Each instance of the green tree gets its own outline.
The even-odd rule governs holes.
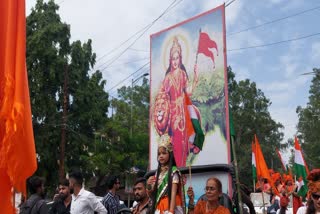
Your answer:
[[[38,169],[37,173],[47,178],[48,184],[52,185],[57,182],[58,178],[59,155],[63,152],[61,144],[64,135],[65,137],[65,163],[66,167],[65,171],[79,166],[83,167],[85,172],[91,173],[95,168],[87,168],[86,158],[91,154],[90,152],[94,146],[94,133],[104,125],[107,118],[108,102],[108,96],[104,89],[106,81],[102,79],[102,73],[97,71],[89,75],[89,70],[94,66],[96,55],[92,52],[91,39],[81,45],[81,41],[76,41],[70,44],[70,26],[62,22],[57,12],[59,7],[51,0],[46,3],[42,0],[38,0],[27,19],[27,65],[32,109],[34,133],[38,158]]]
[[[98,153],[90,158],[90,162],[97,167],[97,174],[103,176],[111,173],[124,174],[122,173],[128,171],[134,166],[146,171],[148,162],[149,146],[149,132],[148,128],[149,106],[149,85],[147,79],[143,79],[143,84],[140,86],[136,84],[133,88],[124,86],[118,90],[118,97],[112,97],[111,102],[112,114],[103,128],[97,133],[96,144],[99,151]],[[131,124],[131,116],[132,118],[132,127],[133,133],[132,137],[130,136]],[[133,101],[132,104],[132,116],[131,113],[131,97]]]
[[[308,165],[312,168],[316,168],[319,167],[320,159],[320,149],[319,145],[320,141],[320,131],[319,133],[320,127],[320,69],[314,68],[313,70],[314,76],[310,87],[309,94],[309,101],[305,108],[298,106],[296,110],[299,119],[297,127],[298,129],[298,137],[302,140],[300,140],[302,147],[303,151],[305,152],[304,156]]]
[[[232,112],[236,137],[236,153],[238,158],[239,174],[242,184],[251,185],[252,183],[251,156],[251,144],[255,133],[259,140],[266,161],[269,168],[273,167],[276,171],[281,168],[281,164],[276,155],[276,148],[282,148],[286,146],[281,144],[280,143],[283,137],[281,130],[283,126],[272,119],[268,109],[271,104],[270,100],[266,98],[263,92],[259,89],[257,89],[255,82],[252,82],[248,79],[237,82],[235,79],[235,75],[232,71],[231,67],[228,67],[228,85],[230,110]]]

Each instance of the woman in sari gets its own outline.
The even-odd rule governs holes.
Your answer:
[[[158,168],[155,176],[151,176],[148,180],[147,185],[148,192],[152,199],[153,203],[153,213],[162,214],[184,214],[184,204],[181,177],[180,173],[176,166],[175,161],[172,150],[172,146],[169,135],[163,135],[158,146]]]
[[[188,198],[189,196],[188,214],[230,214],[230,213],[229,209],[221,205],[219,201],[219,198],[222,194],[222,185],[220,180],[214,177],[212,177],[207,180],[206,184],[205,191],[206,200],[199,200],[195,206],[194,203],[194,193],[192,187],[189,187],[187,192]]]
[[[194,67],[194,78],[192,84],[188,87],[188,76],[184,65],[182,62],[182,49],[177,37],[174,37],[172,46],[170,50],[169,66],[166,72],[165,77],[162,83],[155,102],[155,106],[160,106],[160,109],[155,107],[154,115],[155,127],[160,136],[167,133],[171,137],[171,141],[173,145],[173,151],[176,159],[177,167],[185,166],[188,153],[191,149],[194,153],[198,153],[200,150],[193,145],[189,143],[186,125],[186,120],[187,108],[185,104],[185,95],[191,96],[192,93],[198,81],[197,66]],[[165,109],[161,108],[163,102],[167,104]],[[167,114],[167,117],[163,116]],[[167,112],[160,112],[165,111]]]

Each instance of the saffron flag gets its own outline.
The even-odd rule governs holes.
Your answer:
[[[187,133],[189,137],[189,142],[196,146],[201,150],[202,150],[203,144],[205,137],[201,127],[200,115],[200,111],[198,110],[196,106],[193,105],[191,100],[187,94],[185,94],[185,101],[188,111],[188,113],[186,117],[186,121]]]
[[[255,149],[255,145],[252,141],[252,170],[253,180],[256,181],[257,179],[257,169],[255,155],[256,157],[255,152],[256,154]]]
[[[31,112],[26,67],[26,27],[25,4],[25,0],[1,0],[0,3],[0,182],[0,195],[1,213],[9,214],[14,213],[14,209],[12,205],[12,189],[21,192],[26,193],[26,179],[34,173],[37,167],[32,125]]]
[[[280,160],[282,167],[284,171],[284,172],[288,172],[288,166],[284,159],[283,159],[281,154],[279,150],[277,148],[276,151]]]
[[[258,179],[263,178],[267,179],[272,188],[273,192],[277,195],[280,195],[278,190],[275,187],[272,179],[270,175],[269,170],[265,161],[260,145],[256,136],[255,134],[255,155],[257,170],[257,177]]]
[[[215,61],[214,56],[212,50],[209,49],[213,48],[216,49],[218,56],[218,48],[216,42],[210,38],[208,34],[203,32],[200,32],[199,41],[198,49],[198,53],[201,53],[205,55],[206,56],[211,58],[214,64],[215,64]]]
[[[301,148],[298,141],[297,137],[295,137],[295,142],[294,148],[295,146],[295,152],[294,163],[295,171],[298,182],[298,195],[304,197],[305,197],[308,191],[307,184],[307,178],[308,170],[305,162],[303,156]]]
[[[255,156],[257,171],[257,177],[260,178],[262,177],[267,179],[271,181],[271,179],[269,171],[263,155],[260,145],[256,136],[255,134]]]

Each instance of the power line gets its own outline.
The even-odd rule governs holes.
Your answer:
[[[166,13],[171,9],[174,7],[172,5],[178,0],[174,0],[161,15],[152,22],[149,27],[146,28],[130,45],[123,51],[113,60],[109,63],[108,62],[108,66],[112,64],[114,62],[121,56],[131,47],[135,44],[137,40],[141,38],[145,33],[148,30],[153,26],[156,21],[157,21]],[[179,3],[183,1],[184,0],[180,0]],[[173,5],[175,6],[178,4]]]
[[[183,0],[181,0],[174,5],[176,1],[176,0],[175,1],[171,3],[167,9],[156,19],[150,24],[143,28],[144,30],[141,35],[118,56],[112,59],[110,63],[104,68],[101,70],[103,70],[108,67],[115,61],[125,52],[130,49],[135,50],[137,50],[130,47],[149,29],[158,19],[159,19],[166,13],[171,9],[181,2]],[[237,32],[235,32],[228,34],[228,36],[237,34],[242,32],[261,27],[262,26],[274,23],[286,19],[306,13],[320,8],[320,6],[318,6],[313,8],[306,10],[284,17],[267,22],[251,27],[245,29]],[[235,51],[263,47],[275,45],[283,43],[295,41],[319,35],[320,33],[315,33],[317,34],[313,34],[296,38],[276,42],[272,43],[265,44],[252,46],[235,49],[231,49],[227,51]],[[109,91],[113,89],[120,84],[125,81],[131,76],[135,74],[133,73],[128,77],[120,82],[115,86],[108,90]],[[230,0],[230,1],[226,3],[226,7],[232,4],[235,0]],[[125,41],[127,42],[129,39]],[[142,30],[138,31],[141,32]],[[138,33],[134,34],[137,35]],[[148,51],[143,51],[146,52]]]
[[[246,12],[247,13],[251,16],[253,17],[251,18],[258,19],[256,15],[255,15],[245,6],[243,6],[243,8]],[[267,21],[263,20],[262,21],[266,22]],[[261,19],[261,17],[259,18]]]
[[[146,52],[148,51],[140,50],[139,50],[131,48],[136,41],[149,29],[150,29],[151,26],[165,14],[170,10],[176,6],[184,0],[181,0],[175,4],[174,4],[176,1],[177,0],[173,1],[161,15],[150,24],[143,28],[144,29],[145,29],[142,33],[138,38],[134,40],[134,42],[127,47],[122,53],[115,58],[113,58],[109,64],[105,67],[101,69],[101,71],[107,68],[125,52],[130,49],[133,50]],[[124,79],[119,82],[114,86],[107,90],[109,91],[106,92],[109,92],[128,79],[148,64],[150,64],[150,62],[148,62],[148,63],[144,65],[136,71]],[[226,4],[225,8],[226,7],[233,3],[236,0],[231,0]],[[131,37],[128,39],[120,45],[120,46],[125,43],[133,37]],[[108,54],[112,52],[112,51],[116,49],[114,49],[108,53]],[[138,34],[137,32],[134,36]],[[141,32],[142,30],[138,31]],[[105,62],[103,65],[106,64]],[[99,67],[101,67],[100,65]]]
[[[114,61],[115,61],[121,56],[130,48],[135,44],[137,40],[141,38],[156,22],[170,10],[174,8],[176,6],[184,0],[180,0],[180,1],[176,3],[177,0],[174,0],[158,17],[145,27],[126,40],[125,42],[121,43],[121,45],[113,49],[105,55],[104,56],[108,55],[112,52],[117,49],[125,43],[130,40],[135,36],[141,32],[142,30],[142,32],[127,48],[114,58],[109,62],[107,66],[111,65]],[[99,60],[101,59],[100,57]],[[102,68],[101,71],[103,70]]]
[[[99,71],[101,71],[108,67],[124,53],[132,47],[139,38],[141,38],[144,33],[149,29],[150,29],[153,24],[157,21],[170,10],[177,6],[177,5],[183,1],[183,0],[176,2],[178,0],[174,0],[166,9],[163,13],[150,24],[143,29],[145,29],[140,36],[136,39],[135,39],[133,43],[132,43],[122,52],[117,57],[112,59],[110,63],[104,68]],[[138,70],[131,74],[127,77],[119,82],[114,86],[110,88],[107,92],[111,91],[112,90],[122,83],[128,79],[144,67],[149,64],[151,63],[149,61],[148,63],[139,68]],[[125,41],[127,41],[131,39],[130,37],[129,39]],[[138,33],[134,34],[137,35]],[[138,31],[141,32],[141,31],[142,30]],[[105,62],[104,64],[106,64]]]
[[[235,0],[230,0],[228,3],[227,2],[225,7],[227,7],[232,4]]]
[[[143,58],[134,60],[119,64],[111,65],[107,67],[101,68],[104,69],[112,67],[116,67],[125,65],[130,64],[141,61],[148,59],[150,58],[148,57]]]
[[[236,51],[250,49],[263,47],[275,45],[283,43],[295,41],[304,39],[312,37],[319,35],[320,35],[320,31],[319,33],[316,33],[308,35],[295,38],[284,40],[276,42],[264,44],[251,46],[239,48],[234,49],[230,49],[228,50],[229,52],[234,51]]]
[[[133,48],[129,48],[129,50],[140,52],[150,52],[147,50],[142,50]]]
[[[316,10],[320,8],[320,6],[318,6],[316,7],[299,12],[288,16],[283,17],[266,22],[265,22],[261,24],[250,27],[247,28],[239,31],[229,33],[227,36],[229,36],[237,34],[254,29],[261,27],[265,25],[267,25],[284,20],[289,18],[303,14],[311,11]]]
[[[109,93],[114,90],[117,89],[118,86],[122,84],[124,84],[124,82],[128,81],[128,79],[132,77],[132,79],[136,78],[133,76],[140,76],[147,72],[148,70],[149,72],[149,68],[148,67],[140,70],[139,69],[139,73],[137,70],[134,74],[128,76],[124,79],[118,82],[117,85],[116,85],[108,90],[107,92]],[[114,92],[113,94],[117,93],[118,92]]]
[[[115,85],[106,91],[109,92],[121,84],[125,81],[127,80],[132,76],[138,72],[145,67],[150,64],[150,61],[148,62],[139,68],[134,72],[132,73],[124,79],[120,81]]]
[[[150,24],[149,24],[143,28],[135,33],[126,40],[119,45],[108,52],[102,56],[98,58],[96,62],[100,61],[101,59],[107,56],[119,48],[130,40],[142,31],[146,29],[146,28],[150,26]]]

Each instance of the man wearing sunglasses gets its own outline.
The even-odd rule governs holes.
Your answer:
[[[120,202],[119,198],[116,194],[120,187],[120,182],[119,177],[115,176],[110,176],[107,182],[108,188],[109,190],[102,200],[102,204],[104,205],[108,212],[108,214],[117,214],[118,210],[119,210]]]

